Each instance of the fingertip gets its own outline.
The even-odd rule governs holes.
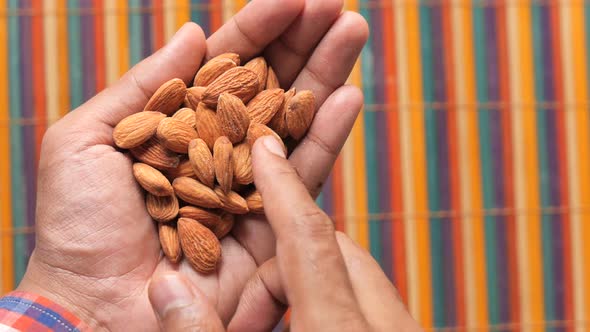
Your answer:
[[[350,11],[345,11],[340,18],[345,26],[345,29],[349,32],[348,37],[352,44],[359,45],[363,45],[367,42],[370,32],[368,23],[364,17],[360,14],[356,12]]]
[[[347,99],[350,104],[350,107],[356,109],[360,109],[364,103],[364,95],[361,89],[354,85],[347,84],[340,88],[340,96]]]

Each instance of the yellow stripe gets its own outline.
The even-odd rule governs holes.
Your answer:
[[[190,21],[190,1],[188,0],[176,0],[176,30],[177,30],[185,23],[189,21]]]
[[[231,18],[234,14],[236,11],[235,5],[235,1],[233,0],[223,0],[222,5],[222,13],[223,21],[226,22],[231,19]]]
[[[236,5],[236,10],[239,10],[243,8],[248,2],[248,0],[237,0],[235,1]]]
[[[45,13],[43,23],[44,42],[45,64],[44,73],[45,71],[45,88],[47,120],[47,125],[50,125],[59,118],[59,76],[58,72],[59,64],[57,33],[57,18],[55,14],[57,9],[55,1],[43,1],[43,9]]]
[[[570,105],[587,101],[586,89],[587,89],[584,36],[583,27],[583,10],[579,7],[574,7],[566,3],[560,3],[560,12],[562,51],[563,64],[565,105]],[[590,175],[588,136],[588,111],[581,106],[574,106],[566,110],[566,124],[569,188],[570,204],[575,208],[582,206],[588,206],[590,198],[588,183]],[[574,320],[583,320],[588,319],[590,306],[588,302],[590,288],[586,279],[590,276],[588,269],[590,265],[587,236],[590,223],[588,215],[574,212],[571,216],[572,262],[573,274]],[[579,326],[576,331],[584,331],[583,327]]]
[[[129,40],[128,17],[128,5],[127,1],[117,1],[118,23],[118,48],[119,52],[118,57],[118,76],[122,76],[129,68]]]
[[[59,113],[61,117],[70,111],[69,78],[69,65],[68,42],[68,28],[66,7],[67,8],[66,0],[59,0],[57,3],[57,30],[58,36],[57,40],[58,50],[59,94]]]
[[[105,59],[106,75],[106,82],[107,86],[113,84],[119,77],[120,73],[119,69],[118,50],[119,46],[118,39],[118,29],[117,2],[119,0],[105,0],[104,4],[105,12],[104,18],[105,32],[105,47],[106,55]]]
[[[466,323],[468,327],[484,326],[488,325],[486,288],[484,242],[483,235],[483,221],[481,216],[472,212],[482,210],[482,198],[479,154],[477,113],[475,107],[457,111],[460,178],[461,213],[464,217],[461,222],[463,230],[462,237],[462,243],[465,267]],[[456,102],[460,105],[474,105],[476,101],[474,88],[475,84],[471,5],[468,1],[462,1],[460,5],[452,7],[452,21],[454,59],[456,86]]]
[[[174,34],[176,30],[175,9],[176,4],[174,0],[164,0],[164,36],[166,42],[170,40]]]
[[[2,47],[0,50],[0,158],[2,162],[0,165],[0,227],[3,229],[12,229],[11,193],[10,158],[10,132],[8,123],[10,118],[9,111],[8,88],[8,48]],[[1,278],[0,283],[2,293],[6,293],[14,288],[13,238],[11,232],[0,236],[1,260],[0,274]],[[7,45],[7,24],[6,15],[0,16],[0,45]],[[0,0],[0,10],[6,10],[6,0]]]

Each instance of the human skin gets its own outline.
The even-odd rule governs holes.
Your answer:
[[[313,90],[319,110],[309,133],[289,159],[312,196],[318,193],[351,129],[362,104],[362,95],[358,89],[344,84],[368,36],[367,24],[359,14],[341,11],[343,0],[254,0],[207,40],[200,27],[193,23],[185,24],[164,48],[134,67],[117,82],[66,116],[48,129],[43,141],[39,166],[36,235],[36,246],[23,279],[17,289],[42,295],[64,306],[97,330],[158,330],[158,322],[148,298],[148,283],[153,277],[168,271],[178,271],[184,279],[206,296],[226,326],[236,311],[244,287],[257,268],[276,255],[273,229],[263,217],[247,216],[238,221],[231,235],[222,240],[223,258],[217,273],[205,276],[196,272],[185,262],[175,266],[162,259],[155,227],[145,208],[143,194],[132,175],[130,157],[113,146],[112,129],[124,117],[142,110],[149,98],[162,83],[176,77],[190,83],[202,61],[224,52],[237,52],[244,61],[262,53],[274,68],[283,86]]]

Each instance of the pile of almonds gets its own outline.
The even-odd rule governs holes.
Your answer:
[[[143,111],[126,117],[115,128],[113,134],[114,142],[119,148],[128,150],[134,159],[133,174],[139,184],[146,192],[145,204],[148,212],[158,224],[160,242],[164,253],[171,262],[178,263],[184,254],[196,271],[207,274],[215,271],[221,258],[220,240],[231,231],[236,216],[248,213],[264,214],[262,199],[253,184],[251,148],[257,138],[269,135],[276,137],[286,150],[283,140],[291,146],[304,136],[313,120],[315,112],[315,98],[311,91],[281,90],[276,74],[263,57],[256,57],[241,67],[239,54],[225,53],[212,59],[202,66],[194,78],[193,87],[187,87],[181,79],[173,79],[163,84],[149,100]]]

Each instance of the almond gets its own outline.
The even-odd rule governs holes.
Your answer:
[[[286,121],[289,134],[291,136],[297,140],[301,139],[305,134],[312,123],[315,113],[315,98],[312,92],[308,90],[304,90],[297,93],[289,102],[286,114]]]
[[[201,101],[203,92],[205,91],[206,87],[192,87],[188,89],[187,88],[186,96],[184,101],[184,105],[189,108],[196,110],[198,105]]]
[[[233,153],[232,157],[233,165],[233,170],[234,182],[245,185],[249,184],[253,182],[253,176],[251,154],[251,150],[250,146],[246,143],[242,143],[233,147]]]
[[[167,115],[170,115],[180,108],[181,105],[185,98],[187,89],[185,83],[179,77],[166,82],[159,87],[149,100],[144,109],[144,111],[158,111]]]
[[[279,80],[276,74],[271,66],[268,66],[268,71],[265,89],[280,89],[280,85]]]
[[[245,196],[245,198],[248,208],[251,213],[260,214],[264,214],[264,210],[262,198],[261,194],[256,190],[254,190],[254,191]]]
[[[266,90],[261,92],[257,95],[248,103],[247,108],[248,115],[252,122],[266,124],[270,121],[279,110],[283,103],[284,97],[284,91],[281,89],[274,89],[272,90]]]
[[[199,137],[205,141],[210,150],[214,150],[213,149],[214,144],[218,137],[222,136],[220,126],[215,112],[207,107],[202,103],[200,103],[197,109],[196,114],[196,126],[197,132]]]
[[[212,211],[192,206],[183,206],[179,211],[180,217],[193,219],[199,222],[204,225],[208,228],[213,229],[217,224],[221,222],[221,219],[219,214]]]
[[[283,103],[277,112],[268,124],[268,126],[276,132],[280,137],[284,139],[288,136],[288,131],[286,121],[286,113],[289,103],[290,99],[296,94],[296,90],[297,89],[293,88],[284,93],[284,99]]]
[[[232,95],[226,93],[220,94],[217,110],[217,116],[222,133],[233,143],[237,143],[243,140],[247,132],[248,127],[250,123],[250,119],[246,110],[246,107],[240,99]]]
[[[236,63],[230,59],[226,58],[213,58],[202,67],[197,73],[194,79],[193,86],[207,86],[217,78],[225,72],[232,68],[236,67]]]
[[[200,139],[195,139],[190,142],[188,152],[191,166],[194,173],[201,182],[210,188],[214,188],[215,174],[213,158],[212,154],[204,140]]]
[[[249,212],[247,203],[245,199],[235,192],[233,191],[224,192],[219,186],[215,188],[215,192],[219,197],[222,203],[222,207],[225,211],[236,214],[245,214]]]
[[[264,90],[266,85],[267,79],[267,74],[268,72],[266,60],[262,57],[256,57],[245,64],[244,67],[253,71],[257,75],[258,83],[258,92]]]
[[[227,193],[231,190],[232,181],[233,177],[233,167],[232,160],[233,148],[232,144],[228,138],[224,136],[217,139],[214,145],[214,149],[213,158],[215,174],[217,180],[222,190]]]
[[[219,241],[213,232],[193,219],[184,218],[180,218],[178,222],[178,232],[183,253],[195,270],[201,273],[206,274],[214,272],[221,257],[221,246]]]
[[[180,198],[187,203],[206,208],[218,208],[222,207],[221,201],[217,195],[213,190],[194,179],[187,177],[179,177],[174,180],[172,184],[176,194]]]
[[[265,125],[257,123],[251,123],[247,134],[246,141],[252,148],[256,140],[261,137],[266,136],[274,136],[281,145],[286,154],[287,150],[281,139],[273,130],[269,128]]]
[[[179,177],[189,177],[196,178],[196,174],[194,172],[189,159],[187,158],[181,158],[178,167],[175,168],[167,171],[166,173],[166,177],[171,181]]]
[[[158,222],[168,222],[172,220],[177,216],[179,209],[179,203],[175,195],[165,196],[155,196],[147,192],[146,197],[146,207],[148,212],[153,219]]]
[[[203,93],[201,101],[211,108],[216,108],[219,96],[223,93],[228,93],[234,95],[239,98],[245,103],[249,101],[256,95],[258,88],[258,78],[256,74],[247,68],[241,67],[235,67],[235,68],[228,70],[212,82]]]
[[[159,170],[168,170],[176,168],[179,164],[179,158],[176,154],[164,147],[157,137],[154,137],[139,146],[130,150],[131,154],[138,160]]]
[[[195,116],[195,112],[192,108],[184,107],[186,108],[182,108],[173,114],[172,118],[175,119],[179,120],[189,125],[194,128],[196,123]]]
[[[154,168],[146,164],[142,163],[133,163],[133,174],[140,186],[153,195],[158,196],[171,196],[174,192],[172,186],[168,180],[161,172]]]
[[[211,59],[210,61],[214,59],[219,59],[224,58],[232,60],[238,67],[240,64],[240,58],[239,54],[235,53],[224,53],[219,55],[218,55]]]
[[[221,222],[218,223],[214,229],[212,229],[213,233],[217,236],[218,240],[223,238],[232,230],[235,223],[235,218],[233,214],[223,212],[221,216]]]
[[[171,263],[178,263],[182,256],[182,251],[179,238],[178,233],[176,228],[170,225],[166,224],[159,224],[159,238],[162,250]]]
[[[118,147],[125,149],[130,149],[138,146],[150,139],[155,133],[159,123],[166,115],[159,112],[139,112],[126,117],[117,124],[113,131],[113,140]]]
[[[198,138],[197,133],[193,127],[186,123],[174,118],[166,118],[161,120],[156,133],[157,137],[161,140],[166,147],[171,150],[178,153],[188,153],[188,145],[191,140]]]

